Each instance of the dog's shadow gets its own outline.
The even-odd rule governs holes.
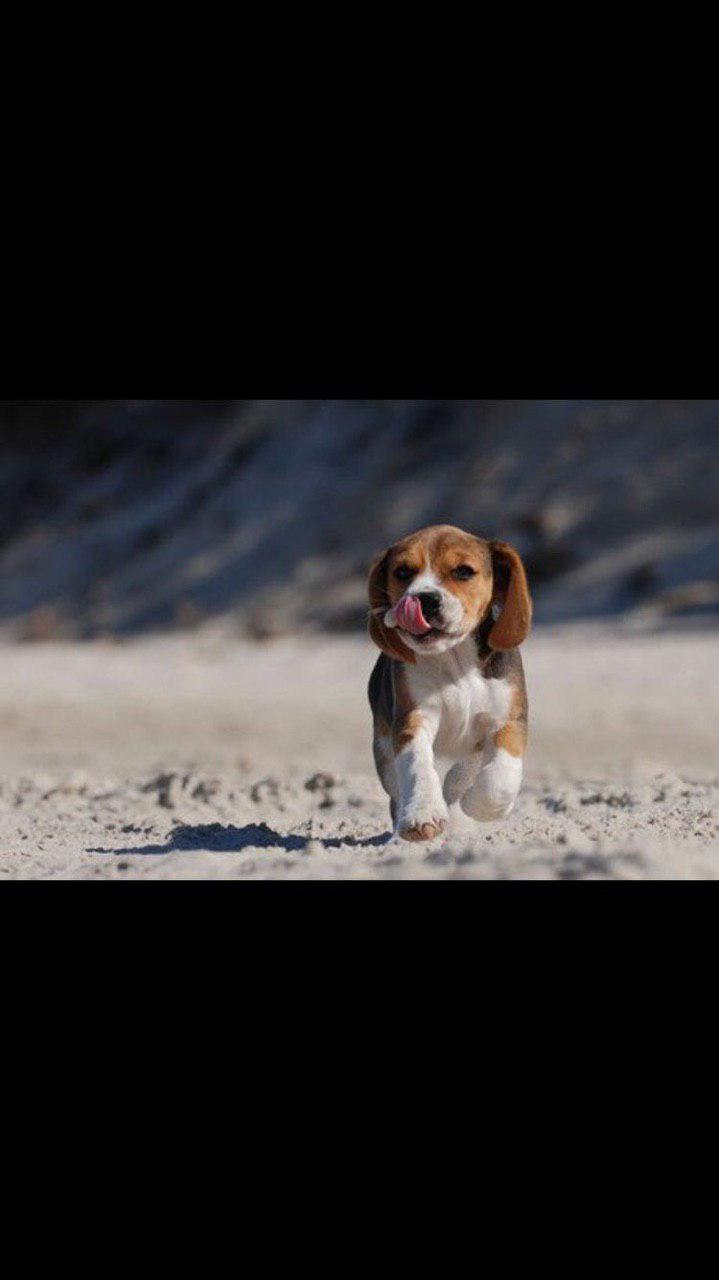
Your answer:
[[[214,823],[195,825],[183,824],[176,827],[167,838],[166,843],[122,848],[88,848],[87,853],[112,854],[119,856],[158,856],[179,851],[199,851],[240,853],[249,848],[281,848],[286,851],[303,852],[310,841],[328,849],[339,848],[345,845],[357,848],[364,847],[384,847],[392,838],[392,833],[386,832],[374,837],[360,838],[349,835],[341,837],[324,837],[293,835],[282,835],[264,823],[248,824],[242,827]]]

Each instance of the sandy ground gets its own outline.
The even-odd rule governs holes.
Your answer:
[[[282,640],[261,647],[209,633],[148,639],[130,644],[3,645],[0,656],[0,878],[98,878],[620,879],[716,877],[719,872],[719,829],[714,812],[718,788],[719,641],[712,632],[636,635],[604,627],[538,631],[524,647],[530,702],[530,742],[525,785],[515,813],[505,823],[476,825],[425,846],[390,838],[387,802],[373,771],[365,687],[375,652],[364,639]]]

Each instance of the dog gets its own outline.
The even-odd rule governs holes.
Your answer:
[[[518,552],[505,542],[486,540],[449,525],[427,527],[396,543],[376,557],[369,576],[369,632],[381,652],[372,673],[368,690],[374,725],[373,752],[379,779],[388,795],[395,834],[409,841],[429,841],[444,832],[450,815],[460,810],[475,821],[503,819],[511,812],[520,789],[528,728],[528,704],[520,647],[531,627],[532,605],[524,566]]]

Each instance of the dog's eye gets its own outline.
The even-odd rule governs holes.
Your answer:
[[[470,565],[462,564],[453,570],[453,575],[456,580],[465,581],[476,575],[475,571]]]
[[[399,565],[394,571],[394,575],[399,581],[404,582],[409,581],[414,576],[415,572],[409,565]]]

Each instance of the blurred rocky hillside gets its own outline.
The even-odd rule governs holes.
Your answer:
[[[487,401],[28,400],[0,402],[0,627],[6,635],[24,637],[123,635],[225,619],[231,627],[261,638],[299,628],[358,629],[364,627],[366,567],[376,551],[411,529],[441,520],[514,542],[524,554],[535,593],[537,622],[619,615],[653,624],[671,618],[711,619],[719,616],[719,401]]]

